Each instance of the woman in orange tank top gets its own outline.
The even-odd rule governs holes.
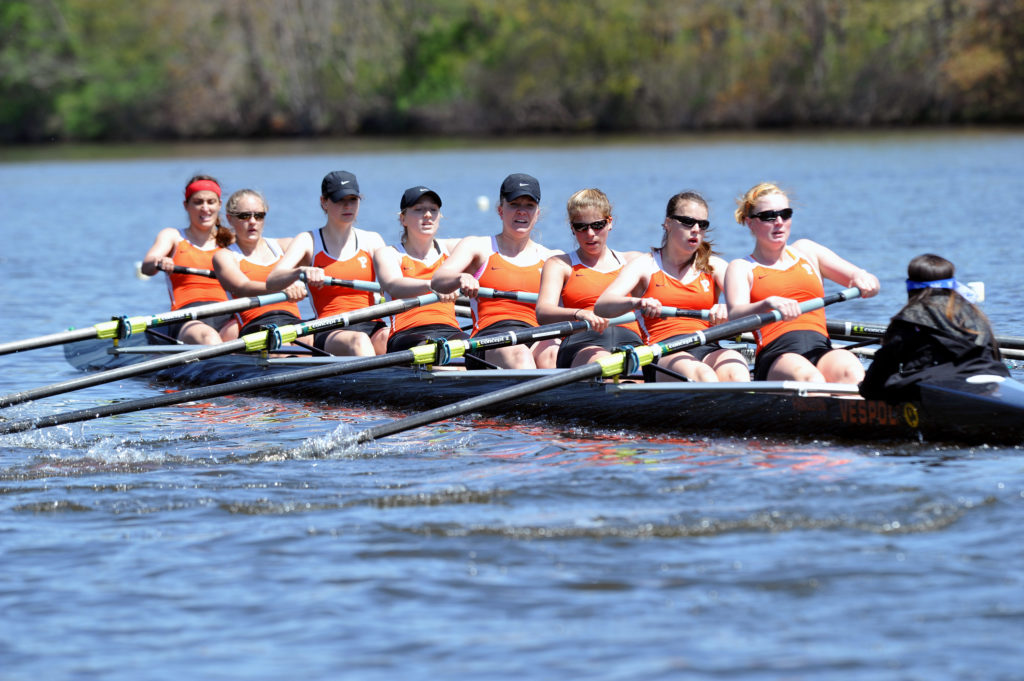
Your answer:
[[[374,258],[376,271],[383,290],[394,299],[407,298],[431,293],[430,279],[455,247],[457,239],[437,239],[441,217],[441,199],[437,193],[424,186],[417,186],[406,189],[400,201],[399,221],[402,226],[402,234],[399,246],[387,246],[378,250]],[[404,350],[435,338],[454,339],[465,339],[469,337],[458,325],[454,308],[457,293],[439,294],[439,302],[415,308],[394,316],[387,345],[387,352]]]
[[[752,188],[737,200],[736,221],[747,226],[755,240],[754,251],[746,258],[734,260],[729,264],[726,276],[725,291],[730,317],[734,319],[777,309],[782,315],[782,321],[767,325],[756,333],[758,344],[754,375],[756,380],[790,380],[859,383],[864,377],[864,369],[859,359],[849,351],[833,348],[827,334],[824,309],[800,315],[798,303],[824,295],[823,277],[846,287],[858,287],[865,298],[878,294],[879,284],[877,277],[840,257],[828,248],[808,239],[802,239],[788,245],[793,213],[788,195],[773,183],[761,183]]]
[[[386,244],[378,233],[355,227],[361,200],[356,175],[346,171],[334,171],[323,177],[320,204],[327,220],[323,227],[298,234],[292,241],[281,260],[267,278],[269,290],[282,290],[303,274],[310,289],[310,296],[318,319],[368,307],[376,302],[376,293],[340,286],[324,286],[325,277],[373,282],[377,281],[372,256]],[[388,330],[383,320],[377,319],[314,334],[314,346],[335,355],[368,356],[385,352]]]
[[[609,355],[611,351],[626,345],[642,345],[640,330],[636,322],[610,327],[607,318],[596,315],[593,310],[595,302],[626,264],[644,254],[636,251],[614,251],[607,246],[608,236],[613,227],[612,207],[608,198],[600,189],[577,190],[566,203],[570,228],[579,246],[572,253],[553,256],[546,261],[543,268],[536,312],[538,322],[545,324],[571,320],[586,320],[592,328],[563,339],[557,355],[557,367],[564,368],[582,365]]]
[[[190,274],[171,274],[175,265],[207,270],[212,270],[213,255],[220,248],[230,245],[233,234],[220,223],[221,191],[219,183],[209,175],[196,175],[186,184],[184,205],[189,217],[189,226],[183,230],[168,228],[161,230],[143,259],[141,273],[152,276],[160,271],[168,272],[168,286],[173,310],[227,300],[227,295],[216,279]],[[214,344],[237,337],[237,325],[232,315],[228,314],[175,324],[156,330],[185,343]]]
[[[561,252],[548,249],[531,239],[531,235],[539,216],[540,189],[538,181],[530,175],[515,173],[506,177],[501,186],[497,211],[502,221],[502,232],[492,237],[466,237],[459,242],[452,254],[432,277],[431,287],[436,291],[446,293],[458,292],[470,298],[474,309],[474,336],[511,329],[537,326],[533,304],[509,300],[477,298],[480,287],[538,293],[542,266],[548,258]],[[485,351],[483,360],[498,367],[512,369],[554,368],[558,346],[558,340],[545,340],[529,346],[517,345]]]
[[[685,336],[727,320],[726,307],[717,302],[724,278],[727,263],[713,252],[711,243],[705,239],[709,223],[707,202],[698,192],[684,190],[669,199],[663,224],[664,235],[660,248],[630,263],[600,297],[595,309],[598,314],[612,316],[636,309],[642,313],[646,342],[655,343]],[[657,359],[657,367],[665,371],[652,370],[658,381],[683,379],[704,382],[726,381],[743,382],[751,379],[747,363],[738,351],[720,347],[716,342],[685,350]],[[683,317],[661,318],[662,306],[690,309],[710,310],[710,321]]]
[[[266,201],[260,193],[251,189],[242,189],[233,193],[226,203],[228,221],[234,231],[235,242],[229,247],[218,251],[213,258],[214,271],[225,290],[235,297],[257,296],[271,293],[266,284],[266,279],[291,242],[291,238],[275,239],[263,237],[263,232],[268,209]],[[257,331],[261,326],[274,324],[280,326],[298,323],[301,319],[297,302],[307,296],[306,286],[298,281],[283,289],[289,300],[243,311],[237,314],[241,336]]]

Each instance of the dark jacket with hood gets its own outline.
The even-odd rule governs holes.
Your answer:
[[[946,317],[950,295],[960,295],[952,291],[935,292],[921,301],[909,304],[893,317],[882,340],[882,346],[876,354],[860,387],[861,396],[872,399],[882,399],[893,404],[920,399],[919,384],[983,374],[1010,375],[1000,356],[991,327],[984,316],[976,307],[962,300],[952,321]]]

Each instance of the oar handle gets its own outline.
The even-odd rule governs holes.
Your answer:
[[[339,279],[331,277],[324,277],[323,285],[344,287],[360,291],[375,292],[381,292],[381,287],[378,282],[361,280]]]
[[[710,310],[699,310],[683,309],[672,307],[662,306],[660,316],[664,318],[673,317],[680,317],[701,319],[706,321],[710,319]]]
[[[521,291],[514,291],[496,290],[492,288],[482,287],[478,289],[478,296],[481,297],[496,299],[506,299],[526,303],[536,303],[539,295],[536,293]]]
[[[322,285],[344,287],[356,290],[371,292],[381,292],[381,287],[379,283],[375,281],[342,279],[326,276],[322,281]],[[305,272],[300,272],[298,277],[300,281],[308,283]]]
[[[175,274],[185,274],[211,278],[216,278],[215,274],[212,270],[201,269],[177,265],[173,265],[170,273]]]

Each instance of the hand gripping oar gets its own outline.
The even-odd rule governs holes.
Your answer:
[[[835,320],[828,320],[827,325],[829,335],[836,338],[847,340],[861,340],[867,338],[882,338],[887,330],[886,324],[851,321]],[[995,340],[1000,349],[1024,349],[1024,337],[1017,336],[995,335]]]
[[[626,371],[630,355],[641,366],[651,363],[656,356],[668,354],[731,337],[783,319],[778,310],[765,313],[750,315],[673,340],[635,348],[630,352],[618,352],[599,360],[553,374],[400,419],[368,428],[340,443],[339,448],[387,436],[446,419],[585,379],[615,376]],[[856,288],[849,288],[839,292],[799,303],[801,314],[833,303],[858,297],[861,292]]]
[[[273,335],[268,331],[258,331],[234,340],[215,345],[205,346],[192,351],[187,351],[93,374],[59,383],[0,396],[0,408],[24,402],[130,377],[173,366],[220,356],[240,351],[275,350],[278,345],[290,342],[303,335],[347,326],[387,315],[395,314],[437,301],[436,293],[413,298],[397,300],[330,317],[278,327]]]
[[[491,334],[467,340],[454,340],[445,342],[445,347],[438,341],[379,356],[358,358],[343,362],[335,362],[319,366],[211,385],[143,399],[120,402],[98,407],[88,408],[31,419],[0,423],[0,435],[71,423],[244,392],[272,388],[305,381],[393,366],[411,365],[442,364],[451,358],[462,357],[467,351],[491,349],[510,345],[531,343],[588,329],[590,325],[582,320]],[[439,357],[443,348],[445,356]]]
[[[135,333],[143,332],[148,328],[224,314],[228,314],[287,300],[285,293],[274,293],[253,297],[243,298],[176,310],[149,316],[120,317],[88,327],[66,331],[28,339],[0,344],[0,355],[91,339],[107,339],[122,338]]]

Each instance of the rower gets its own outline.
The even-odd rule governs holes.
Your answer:
[[[233,193],[226,202],[227,219],[234,232],[234,243],[227,248],[217,251],[213,258],[213,268],[217,279],[232,297],[250,297],[271,293],[266,284],[267,277],[292,242],[292,238],[270,238],[263,236],[268,207],[263,195],[252,189],[242,189]],[[301,319],[297,302],[307,297],[307,288],[300,282],[294,282],[282,290],[287,296],[287,301],[244,310],[236,314],[240,328],[239,335],[244,336],[268,325],[283,326],[299,323]]]
[[[865,398],[882,399],[893,404],[920,399],[920,384],[952,379],[962,380],[983,375],[1008,378],[1011,374],[1002,360],[995,336],[986,315],[974,304],[976,294],[955,279],[955,267],[949,260],[933,254],[923,254],[912,259],[908,265],[907,291],[909,301],[891,320],[860,388],[860,392]]]
[[[562,252],[547,248],[532,240],[531,235],[539,217],[540,187],[537,179],[527,174],[515,173],[506,177],[501,186],[497,212],[502,222],[501,232],[491,237],[465,237],[457,245],[451,255],[432,277],[431,288],[438,293],[458,292],[470,298],[474,318],[473,337],[497,332],[538,326],[533,304],[513,300],[477,298],[481,286],[503,291],[538,293],[543,264],[548,258]],[[485,351],[484,360],[492,365],[509,369],[555,368],[558,343],[556,339],[537,342],[530,346],[518,345]],[[473,366],[472,357],[467,357],[467,366]]]
[[[442,217],[441,210],[442,201],[439,194],[423,185],[408,188],[401,197],[399,219],[402,229],[400,245],[380,248],[374,256],[374,262],[381,288],[393,299],[407,298],[432,293],[430,286],[431,276],[440,268],[459,240],[437,238]],[[395,352],[438,339],[468,339],[469,335],[461,329],[456,318],[455,305],[457,292],[439,294],[440,302],[421,306],[394,316],[391,321],[391,329],[387,344],[387,352]]]
[[[856,384],[863,379],[864,369],[859,359],[848,350],[833,349],[829,339],[824,310],[817,310],[801,315],[798,302],[824,295],[823,277],[847,287],[857,287],[865,298],[875,296],[880,289],[877,277],[842,258],[826,247],[807,238],[788,244],[794,211],[785,192],[774,184],[765,182],[753,187],[737,200],[736,222],[747,226],[755,240],[754,250],[748,257],[731,261],[725,276],[725,291],[730,319],[776,309],[782,314],[782,320],[766,326],[755,332],[757,344],[754,373],[755,380],[777,380],[824,381]]]
[[[636,309],[641,312],[643,336],[647,344],[679,339],[728,320],[727,310],[718,300],[726,269],[726,262],[715,253],[706,236],[710,223],[708,205],[703,196],[696,191],[682,191],[669,199],[662,225],[663,237],[660,247],[629,263],[598,300],[595,309],[599,314],[612,316]],[[657,359],[656,365],[664,371],[653,371],[658,381],[672,380],[745,382],[751,380],[747,362],[737,350],[723,348],[715,341]],[[661,317],[663,306],[709,311],[709,320],[681,317]]]
[[[267,285],[273,290],[282,290],[303,275],[310,288],[310,298],[319,319],[371,306],[375,303],[375,294],[370,291],[325,284],[325,278],[375,282],[374,254],[386,245],[379,233],[355,227],[361,200],[356,175],[346,171],[332,171],[322,179],[320,205],[326,216],[325,226],[298,234],[292,241],[281,260],[267,278]],[[388,330],[385,321],[378,319],[315,334],[313,345],[334,355],[369,356],[385,352]]]
[[[624,346],[643,345],[638,324],[634,321],[627,324],[609,326],[609,320],[594,313],[594,303],[627,263],[643,255],[636,251],[615,251],[608,247],[607,240],[613,226],[612,206],[606,194],[599,189],[590,188],[575,192],[566,203],[570,230],[577,242],[577,247],[572,253],[553,256],[544,263],[536,312],[538,323],[547,324],[562,321],[582,320],[590,323],[590,330],[577,333],[562,340],[557,355],[557,367],[566,368],[597,360]]]
[[[140,272],[151,276],[160,271],[168,272],[168,290],[173,310],[189,308],[209,303],[227,301],[227,294],[216,279],[188,273],[172,273],[175,266],[210,271],[215,251],[229,245],[233,239],[231,231],[222,225],[220,219],[221,185],[210,175],[196,175],[190,179],[185,188],[184,206],[189,218],[189,225],[184,229],[166,228],[161,230],[142,261]],[[160,332],[183,343],[214,344],[237,337],[238,327],[231,313],[198,320],[191,320],[165,326]]]

